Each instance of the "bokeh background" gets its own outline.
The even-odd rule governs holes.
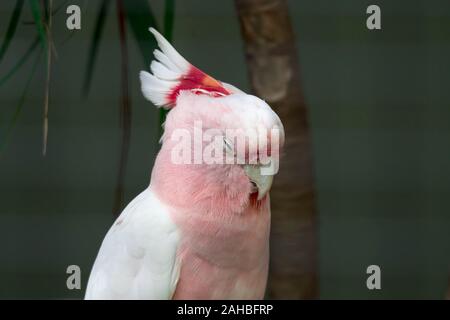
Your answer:
[[[446,0],[420,1],[375,1],[382,9],[382,31],[369,31],[366,27],[366,8],[372,1],[316,1],[288,1],[297,43],[303,90],[308,108],[313,144],[319,230],[319,262],[320,298],[428,298],[441,299],[446,295],[450,273],[450,3]],[[47,154],[42,157],[42,120],[46,67],[43,58],[27,92],[22,111],[10,135],[6,134],[30,73],[35,55],[8,81],[0,86],[0,143],[8,142],[0,156],[0,298],[82,298],[90,270],[104,235],[115,218],[112,214],[120,151],[120,49],[115,8],[108,10],[89,95],[83,99],[82,89],[95,21],[100,1],[72,1],[66,3],[79,5],[82,10],[82,30],[67,31],[65,8],[53,18],[53,34],[57,55],[52,66],[49,112],[49,130]],[[250,90],[239,25],[233,1],[189,1],[176,1],[173,40],[177,49],[191,62],[217,78],[233,84],[244,90]],[[148,185],[154,158],[158,149],[159,111],[141,96],[137,73],[146,67],[136,42],[130,34],[128,39],[132,125],[129,157],[126,174],[124,200],[128,202]],[[0,66],[0,78],[8,72],[26,50],[36,34],[30,9],[25,7],[15,36]],[[369,291],[366,287],[366,267],[372,264],[380,265],[382,272],[382,290]],[[80,265],[82,272],[82,290],[67,290],[65,269],[72,264]],[[4,37],[15,1],[0,1],[0,37]],[[164,1],[151,0],[150,5],[158,22],[162,23]]]

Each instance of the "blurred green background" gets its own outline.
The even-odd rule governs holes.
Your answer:
[[[444,298],[450,274],[450,2],[446,0],[422,1],[306,1],[288,1],[295,30],[304,91],[309,109],[313,139],[320,228],[320,298]],[[112,210],[120,153],[119,103],[120,91],[120,51],[115,4],[109,9],[88,98],[83,99],[81,93],[95,20],[100,1],[72,1],[66,4],[78,4],[82,11],[82,30],[67,31],[65,8],[53,18],[53,33],[57,54],[52,67],[48,148],[46,157],[42,156],[42,119],[46,62],[42,59],[32,82],[22,111],[0,159],[0,298],[81,298],[95,257],[104,236],[114,219]],[[173,41],[177,49],[194,64],[217,78],[249,91],[241,37],[233,1],[209,1],[191,0],[176,2]],[[125,188],[125,202],[129,201],[148,185],[154,158],[158,149],[159,111],[141,96],[137,72],[146,68],[136,42],[130,34],[128,38],[131,98],[133,111],[131,141]],[[9,81],[0,87],[0,143],[3,139],[31,70],[34,57]],[[25,51],[36,35],[35,26],[23,22],[32,21],[31,11],[25,7],[14,39],[0,66],[1,78]],[[366,9],[369,4],[378,4],[382,11],[382,31],[369,31],[366,27]],[[72,264],[80,265],[82,272],[82,290],[69,291],[66,287],[66,267]],[[382,290],[369,291],[366,287],[366,267],[372,264],[380,265],[382,273]],[[15,1],[0,1],[0,35],[3,39]],[[156,20],[162,25],[164,0],[150,1]]]

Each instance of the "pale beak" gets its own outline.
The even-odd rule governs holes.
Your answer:
[[[249,178],[256,186],[258,190],[258,195],[257,199],[260,200],[268,193],[271,187],[273,179],[273,175],[262,175],[261,172],[261,166],[257,165],[244,165],[243,167],[246,174]]]

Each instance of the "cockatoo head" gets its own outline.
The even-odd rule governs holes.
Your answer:
[[[155,164],[159,169],[153,171],[152,183],[171,191],[175,199],[183,199],[187,197],[192,201],[217,194],[221,199],[239,199],[238,207],[243,206],[252,198],[261,201],[269,191],[273,177],[278,172],[279,155],[284,142],[284,131],[280,119],[267,103],[255,96],[247,94],[231,85],[219,81],[199,70],[183,58],[169,43],[166,39],[155,30],[151,28],[161,50],[154,50],[155,59],[150,66],[152,74],[141,70],[140,76],[143,95],[157,106],[170,109],[164,127],[164,134],[162,138],[162,148]]]

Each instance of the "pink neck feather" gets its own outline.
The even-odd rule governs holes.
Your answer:
[[[152,173],[151,184],[152,188],[164,202],[176,207],[187,208],[200,212],[221,215],[226,215],[230,213],[242,213],[249,204],[251,189],[251,185],[242,168],[236,165],[178,164],[171,163],[171,144],[167,140],[163,145],[156,159]]]

